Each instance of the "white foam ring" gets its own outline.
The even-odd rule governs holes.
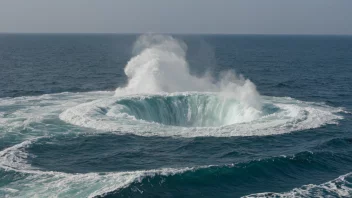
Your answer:
[[[352,195],[352,185],[351,181],[352,177],[352,173],[347,173],[349,174],[343,175],[331,181],[318,185],[311,184],[305,185],[299,188],[295,188],[288,192],[280,193],[269,192],[253,194],[245,196],[243,197],[250,198],[255,198],[274,197],[283,198],[306,197],[351,197]]]
[[[152,95],[143,95],[106,98],[79,105],[68,109],[61,114],[60,118],[65,121],[75,125],[97,129],[103,131],[111,131],[118,134],[124,134],[129,133],[142,136],[173,136],[186,137],[209,136],[223,137],[236,136],[271,135],[286,133],[294,131],[315,128],[319,127],[326,124],[337,124],[337,120],[342,119],[342,116],[335,114],[342,111],[340,108],[335,108],[319,103],[304,102],[290,98],[270,97],[263,97],[264,108],[260,111],[256,109],[237,102],[231,103],[222,110],[220,105],[223,105],[225,100],[220,99],[211,107],[220,111],[210,111],[216,115],[208,119],[224,116],[221,121],[215,125],[177,126],[166,125],[162,122],[155,122],[138,119],[128,111],[128,106],[119,104],[121,100],[137,101],[144,105],[139,108],[159,108],[157,107],[151,107],[143,101],[157,96],[176,100],[172,105],[175,105],[175,109],[180,109],[184,108],[184,111],[180,110],[183,113],[176,114],[183,117],[187,120],[189,116],[196,115],[203,111],[202,106],[196,106],[210,101],[207,99],[198,103],[194,103],[195,112],[189,110],[189,106],[176,106],[183,103],[176,102],[178,97],[183,96],[187,98],[198,97],[200,95],[212,98],[223,97],[215,93],[189,93],[179,93]],[[264,107],[270,107],[276,109],[272,111]],[[159,105],[156,102],[152,105]],[[165,110],[170,111],[170,109]]]

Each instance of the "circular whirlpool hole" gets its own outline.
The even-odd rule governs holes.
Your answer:
[[[116,114],[120,113],[124,113],[134,117],[136,119],[163,124],[164,125],[180,126],[187,127],[214,127],[238,123],[249,122],[256,119],[263,113],[252,107],[242,104],[233,98],[221,97],[217,95],[207,94],[194,94],[190,95],[184,95],[166,96],[158,95],[146,97],[139,97],[122,99],[113,104],[116,105],[114,113]],[[111,111],[109,113],[111,116]]]

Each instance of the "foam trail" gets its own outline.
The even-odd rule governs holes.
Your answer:
[[[22,174],[28,174],[22,179],[12,183],[5,188],[0,187],[0,196],[3,191],[4,192],[12,197],[96,197],[125,187],[131,184],[131,183],[140,181],[146,177],[152,177],[156,175],[171,175],[180,174],[187,171],[192,171],[198,168],[183,168],[179,169],[167,168],[162,169],[146,170],[127,172],[101,173],[71,174],[58,172],[51,172],[37,171],[34,175],[32,171],[23,171]]]
[[[347,173],[349,174],[343,175],[331,181],[318,185],[311,184],[305,185],[299,188],[295,188],[290,191],[282,193],[267,192],[248,195],[243,197],[244,198],[261,198],[270,197],[285,198],[304,197],[308,197],[306,198],[313,197],[351,197],[352,195],[352,185],[351,181],[352,177],[352,173]]]
[[[36,139],[31,140],[27,140],[6,149],[0,151],[0,171],[4,171],[11,172],[21,178],[6,185],[6,187],[0,185],[0,196],[11,197],[96,197],[127,186],[134,182],[140,181],[146,177],[152,177],[156,175],[171,175],[180,174],[187,171],[192,171],[201,168],[206,168],[211,166],[188,167],[182,168],[166,168],[146,170],[115,172],[97,172],[82,174],[74,174],[51,171],[44,171],[30,165],[27,161],[27,157],[29,154],[25,151],[28,146],[33,143]]]
[[[124,70],[129,80],[127,86],[116,90],[116,96],[135,94],[150,94],[162,92],[170,93],[175,92],[197,91],[202,92],[221,92],[236,99],[240,102],[258,109],[261,108],[260,96],[256,89],[256,86],[250,81],[236,75],[230,71],[224,73],[220,81],[216,82],[208,75],[201,77],[197,77],[190,75],[189,66],[186,60],[186,55],[187,47],[185,43],[170,36],[147,34],[139,37],[134,46],[134,53],[138,54],[129,61]]]

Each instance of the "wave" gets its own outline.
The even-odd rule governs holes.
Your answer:
[[[275,157],[236,164],[220,166],[211,166],[199,168],[191,171],[187,171],[173,175],[158,175],[148,176],[139,181],[135,181],[125,188],[121,188],[108,193],[103,197],[121,197],[126,196],[141,197],[158,195],[161,196],[169,194],[182,197],[199,197],[197,196],[213,197],[217,195],[216,189],[222,188],[222,195],[228,197],[234,197],[243,196],[254,191],[262,191],[268,187],[261,186],[262,182],[270,182],[272,188],[279,190],[292,188],[293,185],[302,184],[302,180],[308,182],[318,182],[328,178],[327,176],[315,179],[311,175],[321,175],[322,172],[331,170],[337,167],[335,163],[326,163],[335,157],[330,154],[322,152],[313,153],[309,152],[302,152],[292,156],[285,156]],[[339,163],[347,163],[351,162],[351,158],[345,160],[343,154],[338,157],[341,161]],[[296,175],[300,175],[300,182],[297,181]],[[267,193],[265,196],[270,196],[270,193]],[[315,195],[311,192],[310,196]]]
[[[244,198],[253,198],[276,197],[281,198],[308,197],[347,197],[352,197],[352,173],[348,173],[337,178],[333,180],[319,185],[311,184],[305,185],[299,188],[295,188],[290,191],[282,193],[278,193],[270,192],[260,193],[244,196]]]
[[[151,177],[157,175],[173,175],[188,171],[192,171],[201,167],[181,168],[165,168],[150,170],[145,170],[125,172],[103,172],[79,174],[72,174],[60,172],[39,170],[41,169],[31,166],[26,160],[28,155],[25,150],[29,145],[38,140],[37,138],[32,140],[28,140],[8,148],[0,152],[0,175],[4,174],[2,170],[6,171],[6,177],[10,177],[9,172],[15,179],[7,184],[6,187],[0,187],[0,195],[15,197],[51,197],[54,193],[56,196],[69,197],[93,197],[105,194],[112,191],[126,187],[132,183],[141,180],[146,177]]]
[[[145,196],[162,193],[166,188],[175,195],[182,196],[184,192],[189,192],[185,189],[193,188],[194,185],[207,188],[195,188],[193,192],[194,196],[199,195],[205,192],[210,196],[215,194],[214,189],[221,187],[225,189],[230,188],[239,195],[248,193],[248,191],[258,191],[263,190],[259,184],[269,179],[274,184],[286,180],[287,186],[281,186],[281,188],[287,188],[291,187],[292,183],[287,181],[292,180],[296,181],[297,174],[301,176],[300,181],[317,181],[311,175],[320,175],[320,173],[335,169],[346,163],[351,163],[352,159],[343,154],[326,152],[301,152],[291,156],[283,156],[273,157],[235,164],[216,166],[212,165],[177,168],[165,168],[145,170],[114,172],[68,173],[42,170],[29,164],[26,159],[29,154],[26,151],[26,147],[38,140],[30,140],[13,146],[0,152],[1,168],[9,174],[12,174],[16,179],[0,189],[0,194],[4,193],[12,197],[35,196],[50,196],[54,193],[58,196],[70,197],[75,196],[85,197],[106,196],[121,196],[128,195]],[[330,187],[338,186],[340,179],[323,185],[308,185],[310,195]],[[352,190],[348,188],[350,183],[342,183],[344,194]],[[240,190],[247,184],[253,187]],[[0,171],[0,175],[5,174]],[[172,189],[167,187],[172,185]],[[306,186],[301,189],[306,190]],[[297,193],[297,188],[293,191]],[[263,196],[263,194],[258,194],[258,196]],[[321,176],[320,180],[325,179]],[[331,192],[335,191],[332,187]],[[269,192],[264,195],[270,195]]]

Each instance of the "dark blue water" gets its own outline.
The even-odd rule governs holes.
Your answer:
[[[130,134],[123,129],[103,130],[85,125],[66,123],[59,115],[69,107],[103,98],[118,87],[126,86],[128,80],[123,69],[132,56],[133,44],[140,35],[109,35],[1,34],[0,39],[0,150],[1,164],[0,175],[0,196],[19,197],[39,196],[88,197],[237,197],[253,194],[257,196],[269,196],[310,197],[319,196],[352,197],[352,148],[352,91],[352,36],[288,36],[232,35],[173,35],[187,44],[187,59],[192,76],[201,76],[209,70],[217,81],[222,71],[233,69],[253,82],[262,96],[288,97],[307,102],[314,108],[321,105],[327,108],[340,109],[331,113],[342,118],[314,126],[323,117],[317,116],[300,118],[312,126],[299,129],[301,120],[297,121],[298,129],[292,130],[296,124],[286,125],[288,132],[270,133],[271,128],[263,135],[242,135],[176,136],[160,135],[156,128],[144,129],[155,135],[141,135],[138,131]],[[114,175],[122,172],[133,176],[131,182],[126,176]],[[148,171],[140,175],[134,175],[139,171]],[[183,129],[171,128],[174,133]],[[278,193],[257,194],[268,192]]]

